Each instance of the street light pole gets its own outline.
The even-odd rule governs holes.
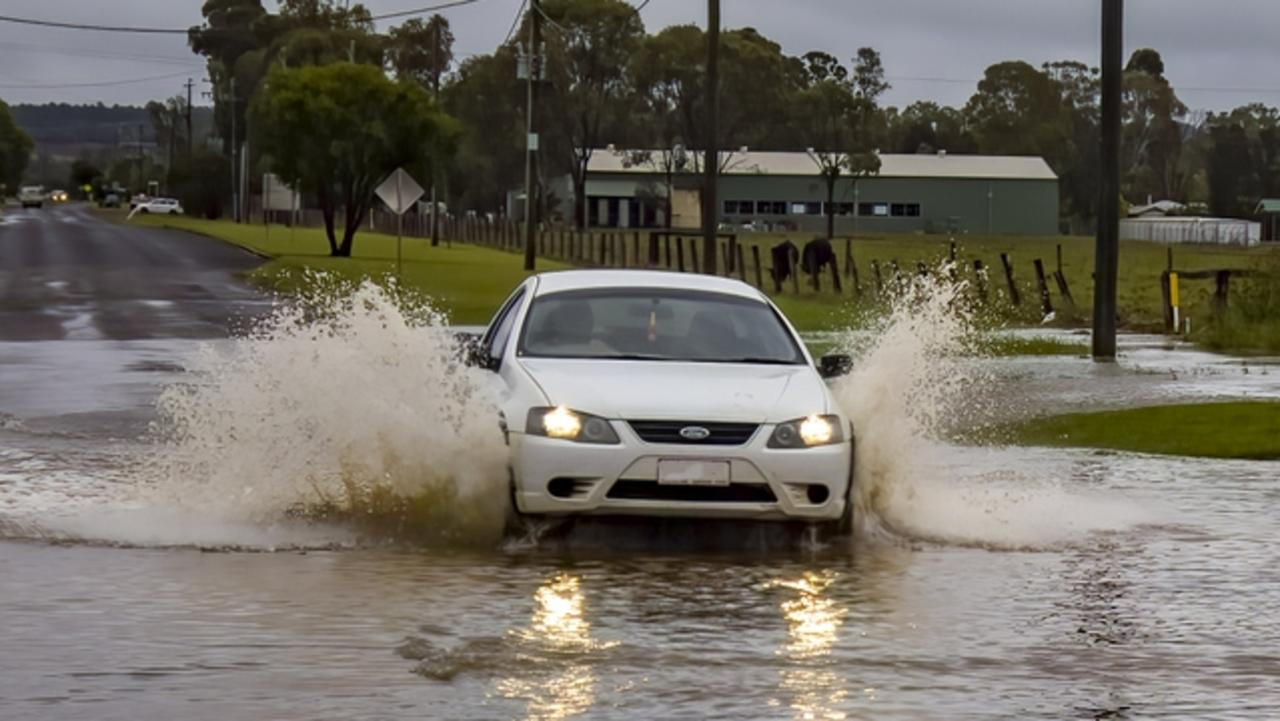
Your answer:
[[[536,268],[536,234],[534,226],[534,168],[538,146],[538,137],[535,132],[534,113],[536,98],[536,79],[541,70],[541,59],[539,51],[540,0],[530,0],[528,43],[526,50],[527,80],[526,135],[525,193],[524,214],[525,229],[524,268],[528,272]]]
[[[1116,309],[1120,191],[1120,163],[1121,109],[1123,46],[1123,0],[1102,0],[1101,126],[1099,219],[1096,238],[1095,257],[1092,354],[1095,361],[1105,362],[1114,361],[1116,356]]]

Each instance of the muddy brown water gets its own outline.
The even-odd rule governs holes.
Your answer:
[[[627,528],[612,537],[606,524],[542,546],[510,543],[487,550],[354,546],[348,529],[251,523],[129,504],[103,505],[129,478],[155,394],[191,350],[185,342],[98,345],[93,375],[68,372],[85,355],[60,343],[7,345],[6,409],[0,452],[0,712],[3,719],[814,718],[818,719],[1273,718],[1280,716],[1280,549],[1280,464],[1161,458],[1072,450],[923,447],[920,470],[949,490],[934,505],[921,498],[910,534],[873,533],[824,548],[744,531],[741,547]],[[1099,370],[1077,359],[994,361],[1009,378],[1063,400],[1091,396],[1090,380],[1148,399],[1273,395],[1271,376],[1189,351],[1134,348],[1119,369]],[[1157,369],[1161,357],[1182,372]]]
[[[1280,719],[1280,463],[1163,458],[1091,451],[960,447],[866,427],[877,473],[867,472],[893,513],[869,518],[857,536],[821,546],[774,526],[583,523],[539,539],[421,545],[365,534],[346,524],[302,523],[273,512],[316,458],[346,462],[325,427],[351,422],[357,449],[379,439],[394,450],[429,449],[425,464],[462,472],[480,465],[479,450],[418,433],[402,401],[420,392],[431,345],[375,312],[338,339],[276,338],[247,366],[199,362],[201,339],[224,336],[227,313],[261,314],[263,301],[229,276],[245,260],[206,245],[180,252],[190,236],[106,228],[78,208],[43,214],[12,214],[0,237],[17,270],[0,272],[0,297],[35,300],[0,308],[0,721],[679,718],[768,719]],[[1280,398],[1280,368],[1270,362],[1209,355],[1156,338],[1130,336],[1114,367],[1063,357],[981,360],[978,406],[1007,414],[1224,398]],[[148,437],[161,390],[194,379],[216,391],[193,399],[198,430],[212,435],[189,450],[203,462],[159,503],[142,471],[161,450]],[[890,397],[913,380],[946,383],[947,372],[893,375],[918,357],[910,341],[930,328],[908,322],[880,361]],[[360,394],[333,387],[331,361],[376,359],[352,379]],[[82,255],[113,256],[119,267],[102,274]],[[378,474],[405,466],[361,458]],[[176,280],[150,287],[156,264]],[[226,414],[250,417],[255,424],[219,422]]]

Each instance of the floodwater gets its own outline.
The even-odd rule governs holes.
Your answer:
[[[73,340],[0,343],[0,718],[9,720],[673,718],[780,719],[1280,719],[1280,463],[1208,461],[1074,450],[970,448],[933,440],[896,424],[903,394],[918,408],[951,412],[956,403],[1015,409],[1068,409],[1217,398],[1280,398],[1280,366],[1205,354],[1152,338],[1126,337],[1120,364],[1100,367],[1082,358],[992,359],[951,385],[957,367],[912,368],[918,325],[869,356],[842,395],[866,433],[859,477],[870,522],[855,537],[821,545],[756,527],[584,524],[545,539],[491,539],[468,524],[418,543],[347,521],[306,520],[286,511],[309,492],[327,493],[333,475],[381,478],[463,478],[432,523],[505,502],[482,477],[491,439],[472,430],[465,389],[431,387],[433,331],[409,331],[377,306],[336,334],[276,333],[234,357],[243,341]],[[905,384],[943,388],[950,404],[903,390]],[[443,417],[461,431],[440,434],[422,428]],[[173,438],[156,439],[165,424],[181,426]]]

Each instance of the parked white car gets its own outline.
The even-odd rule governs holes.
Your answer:
[[[177,199],[169,198],[152,198],[140,202],[136,205],[133,212],[145,214],[170,214],[179,215],[185,212]]]
[[[635,270],[582,270],[547,273],[528,278],[504,303],[485,332],[470,348],[469,363],[492,370],[509,447],[513,506],[520,515],[612,514],[817,521],[846,525],[852,518],[853,429],[823,380],[849,371],[848,356],[826,356],[817,367],[791,325],[763,293],[739,281],[701,275]]]

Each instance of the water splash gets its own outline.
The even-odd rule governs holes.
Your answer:
[[[945,440],[982,425],[995,414],[1010,415],[1015,409],[990,407],[994,404],[1016,404],[1016,394],[998,391],[988,366],[974,359],[981,354],[982,340],[971,306],[965,300],[966,283],[949,281],[945,267],[942,272],[902,281],[895,289],[887,312],[874,324],[873,333],[848,334],[842,345],[857,357],[853,372],[835,384],[837,400],[854,422],[857,444],[854,499],[860,534],[1004,548],[1039,548],[1077,541],[1094,532],[1125,529],[1154,519],[1152,514],[1122,499],[1104,497],[1069,487],[1061,453],[1049,461],[1028,462],[1029,450],[958,447]]]
[[[320,279],[316,291],[279,309],[248,336],[224,347],[206,346],[187,365],[195,380],[170,387],[160,396],[155,434],[160,441],[146,476],[156,479],[147,500],[212,512],[252,522],[271,523],[287,517],[337,521],[384,538],[489,543],[499,538],[507,501],[505,447],[481,372],[459,363],[455,338],[442,316],[427,303],[397,290],[366,283],[356,286]]]

